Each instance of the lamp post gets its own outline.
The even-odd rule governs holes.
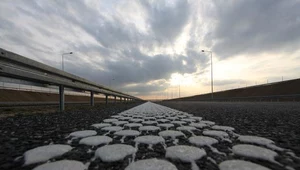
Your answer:
[[[213,101],[213,64],[212,55],[212,51],[202,50],[202,52],[209,52],[211,55],[211,98]]]
[[[62,56],[62,69],[64,72],[64,55],[73,54],[73,52],[69,52],[67,53],[63,53]]]

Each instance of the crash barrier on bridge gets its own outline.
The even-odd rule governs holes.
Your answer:
[[[108,103],[108,96],[114,96],[116,102],[117,97],[124,101],[131,101],[142,100],[136,97],[126,94],[92,82],[80,77],[71,74],[55,68],[41,63],[27,58],[9,51],[0,48],[0,76],[13,78],[40,83],[51,85],[55,85],[59,87],[60,111],[63,111],[65,102],[64,99],[64,93],[65,87],[86,91],[90,91],[90,103],[93,107],[94,103],[94,93],[105,94],[106,104]]]
[[[25,91],[30,92],[45,93],[54,94],[58,94],[59,92],[59,91],[58,87],[54,86],[48,87],[44,87],[32,85],[28,85],[19,83],[15,83],[1,82],[0,80],[0,89],[7,90]],[[82,96],[90,96],[90,94],[88,93],[84,93],[81,91],[73,91],[70,89],[66,89],[65,91],[65,95]],[[1,79],[1,75],[0,77]]]

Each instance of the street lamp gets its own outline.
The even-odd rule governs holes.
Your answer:
[[[73,52],[69,52],[67,53],[63,53],[62,56],[62,69],[64,72],[64,55],[73,54]]]
[[[212,55],[212,51],[202,50],[202,52],[209,52],[211,55],[211,98],[213,101],[213,64]]]

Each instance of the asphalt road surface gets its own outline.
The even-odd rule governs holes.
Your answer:
[[[297,149],[297,144],[286,145],[282,143],[277,143],[273,133],[278,133],[282,135],[284,141],[292,140],[291,136],[280,133],[298,133],[297,129],[291,130],[299,120],[299,114],[293,117],[291,113],[286,112],[281,116],[276,112],[283,112],[289,110],[294,113],[299,111],[299,106],[291,104],[287,106],[283,105],[277,109],[267,105],[263,107],[256,104],[251,105],[251,109],[247,109],[247,104],[233,104],[229,105],[222,103],[162,103],[182,111],[148,102],[128,110],[129,105],[117,108],[113,107],[96,111],[78,112],[69,113],[15,117],[2,119],[1,138],[3,145],[0,150],[1,156],[1,169],[8,169],[71,169],[75,170],[94,169],[118,169],[135,170],[139,169],[196,170],[200,169],[213,170],[249,169],[264,170],[273,169],[277,170],[288,169],[299,169],[300,160],[295,153]],[[288,125],[290,131],[283,132]],[[299,136],[295,136],[297,142]],[[278,115],[272,117],[273,113]],[[279,122],[283,123],[278,126]]]

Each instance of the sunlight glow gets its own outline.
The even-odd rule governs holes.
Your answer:
[[[191,85],[195,84],[195,80],[193,76],[194,75],[184,74],[184,75],[177,73],[173,73],[171,76],[170,80],[168,81],[170,81],[170,85],[172,86],[181,85]]]

